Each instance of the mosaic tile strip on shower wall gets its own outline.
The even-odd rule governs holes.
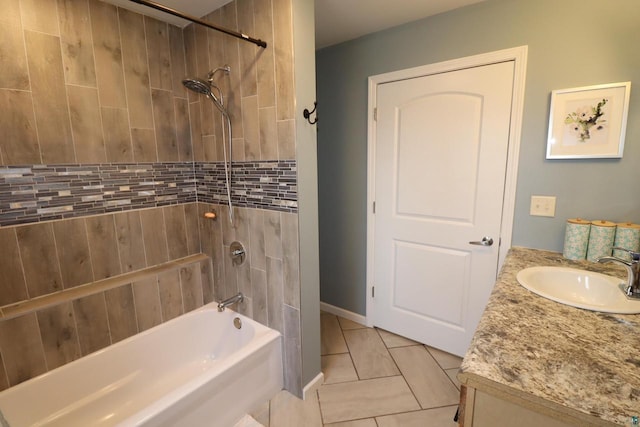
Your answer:
[[[193,162],[172,162],[166,163],[76,164],[11,166],[0,168],[0,226],[92,215],[111,212],[183,203],[195,202],[197,198],[193,170]]]
[[[275,160],[274,161],[234,162],[232,179],[233,183],[232,200],[235,205],[241,207],[275,210],[287,212],[297,212],[298,207],[297,196],[297,171],[296,160]],[[228,199],[226,192],[224,163],[206,163],[198,162],[195,166],[195,171],[197,186],[198,201],[217,204],[226,203]]]
[[[149,163],[35,165],[0,167],[0,226],[11,225],[66,218],[200,201],[211,203],[227,203],[223,163],[159,162]],[[261,161],[257,162],[235,162],[233,169],[233,201],[237,206],[293,212],[297,211],[296,161]]]

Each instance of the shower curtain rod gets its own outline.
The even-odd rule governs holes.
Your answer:
[[[224,33],[232,36],[252,43],[263,48],[267,48],[267,43],[262,40],[253,38],[244,34],[222,27],[211,24],[200,19],[183,13],[176,10],[148,0],[129,0],[132,2],[140,4],[190,21]]]

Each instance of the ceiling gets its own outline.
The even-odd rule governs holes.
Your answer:
[[[364,35],[386,29],[471,4],[485,0],[398,0],[394,1],[384,0],[315,0],[316,38],[316,48],[318,49],[360,37]],[[202,17],[232,0],[155,0],[156,2],[194,17]],[[154,17],[181,27],[188,25],[188,21],[127,0],[104,0],[110,3]]]

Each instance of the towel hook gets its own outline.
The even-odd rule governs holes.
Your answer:
[[[317,106],[317,102],[314,102],[314,106],[313,110],[310,111],[306,108],[304,109],[303,114],[304,118],[311,124],[316,124],[318,120],[317,113],[316,114],[315,120],[311,121],[310,117],[315,111],[316,113]]]

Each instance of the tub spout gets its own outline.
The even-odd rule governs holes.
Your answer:
[[[230,305],[238,303],[242,303],[244,299],[244,297],[242,293],[238,293],[238,294],[231,297],[218,303],[218,311],[220,312],[224,311],[225,308]]]

